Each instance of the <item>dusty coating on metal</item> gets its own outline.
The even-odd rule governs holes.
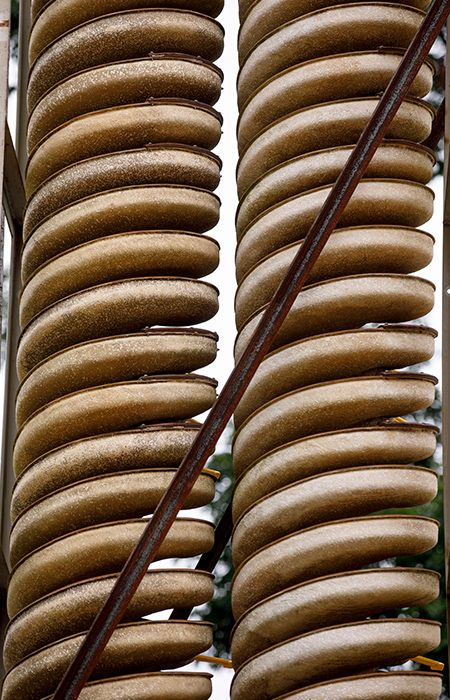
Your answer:
[[[223,48],[223,29],[218,22],[203,15],[175,9],[169,11],[160,9],[137,9],[127,12],[115,13],[90,20],[61,36],[38,56],[31,67],[28,88],[28,106],[30,110],[47,90],[56,83],[81,70],[117,60],[117,43],[120,43],[120,59],[139,58],[153,52],[159,53],[174,52],[197,56],[213,61],[219,57]]]
[[[214,360],[217,350],[217,335],[200,329],[174,329],[149,330],[140,333],[97,339],[72,346],[53,355],[39,363],[26,377],[19,388],[16,401],[16,420],[18,427],[36,410],[45,404],[61,396],[86,388],[126,380],[131,380],[144,375],[191,372],[209,364]],[[152,459],[150,449],[146,459]],[[170,433],[167,429],[165,433],[167,440]]]
[[[114,151],[141,148],[150,143],[169,143],[180,142],[184,144],[210,149],[217,145],[220,138],[221,120],[220,115],[211,107],[186,100],[155,99],[132,105],[115,106],[80,115],[64,123],[40,140],[31,152],[26,171],[26,188],[28,196],[46,179],[62,168],[76,161]]]
[[[119,105],[128,105],[144,102],[151,98],[168,98],[175,94],[184,99],[214,105],[220,97],[222,73],[214,64],[197,57],[166,53],[152,55],[146,58],[117,62],[82,71],[59,83],[45,94],[30,114],[28,125],[28,134],[29,146],[32,150],[49,129],[53,129],[65,122],[82,114]]]

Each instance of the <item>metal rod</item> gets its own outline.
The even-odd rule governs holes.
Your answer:
[[[450,346],[449,342],[450,326],[450,190],[449,168],[450,156],[448,137],[446,138],[444,152],[444,194],[443,221],[442,266],[442,399],[442,439],[443,451],[442,455],[443,473],[443,511],[445,558],[445,588],[447,607],[447,628],[450,629],[450,491]],[[446,114],[445,123],[445,132],[449,134],[450,122],[450,115]],[[447,44],[447,65],[450,58],[450,44]],[[447,80],[446,96],[449,100],[449,90]],[[447,658],[450,666],[450,644]]]
[[[213,451],[216,441],[226,426],[238,402],[267,351],[343,211],[431,47],[450,11],[450,0],[435,0],[368,123],[348,161],[310,230],[300,250],[276,292],[246,349],[230,376],[192,446],[179,468],[173,480],[158,505],[150,522],[124,566],[107,600],[95,619],[78,652],[55,692],[53,700],[73,700],[77,698],[145,573],[206,461]]]
[[[437,112],[432,126],[432,130],[428,138],[421,144],[427,147],[434,151],[437,147],[444,133],[445,111],[445,97],[441,103]]]
[[[8,123],[5,121],[5,138],[4,161],[3,186],[3,203],[11,234],[22,239],[22,233],[23,215],[26,201],[25,196],[25,190],[18,160],[9,128]]]
[[[224,549],[230,538],[233,526],[231,504],[229,504],[217,526],[215,532],[215,542],[213,548],[208,552],[201,556],[197,564],[196,569],[212,573],[220,558]],[[169,619],[187,620],[192,612],[193,607],[183,608],[174,609]]]
[[[19,302],[21,287],[20,263],[21,259],[22,235],[19,212],[21,194],[18,190],[15,195],[15,204],[13,208],[10,268],[8,308],[8,322],[6,346],[5,375],[1,456],[1,499],[0,504],[1,526],[1,543],[7,562],[9,562],[9,535],[11,527],[10,510],[10,497],[14,482],[14,472],[12,464],[13,444],[16,430],[15,417],[15,397],[19,384],[15,368],[15,360],[18,340],[21,332],[19,320]],[[27,111],[26,106],[26,90],[28,71],[28,40],[31,23],[29,2],[21,2],[19,22],[19,56],[17,94],[16,147],[15,153],[8,148],[7,158],[11,156],[18,161],[20,171],[24,174],[27,157],[26,138]],[[22,188],[16,172],[12,176],[12,187]],[[9,217],[11,212],[9,206],[5,209]],[[8,8],[11,3],[7,0]]]

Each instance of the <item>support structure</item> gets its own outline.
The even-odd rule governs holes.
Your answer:
[[[442,258],[443,262],[442,275],[442,426],[443,460],[444,525],[445,531],[445,563],[447,606],[447,624],[450,623],[450,490],[450,340],[450,180],[449,161],[450,155],[449,144],[450,114],[446,108],[444,123],[445,128],[444,157],[444,200],[443,223],[443,249]],[[450,98],[450,75],[447,69],[446,76],[446,97],[447,105]],[[450,49],[447,44],[447,67],[450,56]]]
[[[337,180],[283,281],[280,285],[218,399],[158,505],[150,522],[129,558],[54,695],[54,700],[75,700],[79,695],[144,576],[162,544],[227,423],[310,273],[392,120],[450,11],[450,0],[435,0],[423,23],[344,168]],[[22,136],[25,126],[25,114],[22,108],[19,113],[19,151],[16,159],[7,131],[4,137],[6,144],[5,207],[14,233],[13,246],[13,266],[18,261],[21,242],[21,209],[24,198],[18,163],[23,167],[25,157]],[[2,543],[6,549],[6,501],[11,485],[11,469],[7,466],[12,447],[12,431],[14,386],[12,378],[7,388],[5,413],[6,417],[3,451]],[[19,330],[16,315],[19,283],[18,269],[14,267],[11,280],[13,314],[9,337],[9,354],[17,341]],[[202,559],[206,569],[212,567],[228,537],[230,525],[229,512],[213,554]],[[449,267],[445,262],[450,252],[444,244],[444,290],[450,288]],[[444,291],[444,338],[449,329],[448,318],[450,312]],[[185,619],[190,615],[188,607],[174,610],[172,618]],[[450,222],[450,209],[446,202],[445,219]],[[25,16],[22,21],[22,32],[27,26],[29,20]],[[450,404],[444,403],[444,411],[450,416]],[[23,102],[23,84],[19,91],[19,100]],[[450,502],[446,501],[446,510],[450,511]],[[24,80],[24,70],[19,73]]]

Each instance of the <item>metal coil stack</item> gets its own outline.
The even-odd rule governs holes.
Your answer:
[[[222,9],[222,0],[93,0],[87,4],[72,0],[33,1],[29,49],[27,203],[25,215],[20,316],[22,331],[16,360],[20,383],[16,404],[17,433],[13,456],[16,481],[12,497],[11,566],[8,607],[11,620],[5,639],[3,700],[39,700],[52,694],[147,523],[142,517],[151,514],[200,428],[193,418],[212,407],[217,382],[195,372],[215,360],[217,335],[195,327],[213,317],[218,307],[218,289],[201,280],[218,266],[219,245],[206,234],[218,221],[219,201],[214,192],[220,179],[220,159],[211,152],[221,135],[221,117],[213,106],[220,95],[222,73],[213,63],[223,51],[223,29],[215,18]],[[121,624],[117,628],[81,697],[90,700],[115,697],[143,700],[154,698],[207,699],[211,691],[210,674],[172,672],[212,645],[212,628],[208,623],[141,618],[168,609],[203,604],[213,596],[212,574],[189,569],[151,568],[144,578]],[[197,518],[177,518],[158,554],[158,559],[194,557],[210,549],[214,541],[213,524]],[[186,502],[186,508],[197,508],[212,501],[216,474],[204,469]]]
[[[439,674],[408,671],[379,672],[436,648],[440,638],[438,623],[405,617],[383,620],[383,612],[424,604],[438,597],[438,575],[430,570],[383,566],[387,559],[425,552],[437,542],[437,522],[404,514],[382,515],[378,511],[416,506],[432,500],[438,487],[436,473],[411,464],[430,456],[436,447],[434,426],[398,420],[433,403],[435,377],[402,370],[432,357],[435,331],[409,322],[428,314],[433,305],[434,285],[414,274],[432,259],[433,238],[419,228],[432,216],[433,194],[426,186],[432,175],[433,154],[420,144],[430,132],[434,112],[423,99],[432,86],[432,66],[424,65],[319,259],[243,397],[235,414],[233,520],[232,550],[236,571],[232,587],[232,606],[237,621],[232,636],[232,660],[236,672],[231,691],[231,700],[270,700],[279,696],[291,700],[435,700],[440,694]],[[238,283],[235,307],[238,333],[235,350],[238,359],[375,107],[421,21],[426,3],[339,3],[286,0],[240,0],[239,141],[236,274]]]

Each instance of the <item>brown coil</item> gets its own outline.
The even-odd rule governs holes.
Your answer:
[[[429,406],[434,400],[435,377],[402,369],[430,359],[436,332],[423,326],[406,324],[427,314],[433,306],[434,285],[414,274],[432,261],[433,237],[418,228],[432,216],[433,194],[426,186],[432,175],[434,155],[420,144],[430,132],[434,112],[422,99],[431,88],[433,68],[425,63],[324,250],[235,411],[233,521],[232,551],[236,570],[231,593],[236,624],[232,636],[232,659],[236,674],[231,687],[231,700],[337,700],[437,699],[441,687],[439,674],[396,671],[381,674],[380,670],[433,650],[440,641],[439,624],[413,618],[384,618],[384,612],[428,603],[439,595],[439,576],[428,570],[379,565],[391,558],[422,553],[437,543],[437,522],[404,514],[380,515],[379,511],[412,507],[429,502],[437,492],[437,473],[411,464],[433,454],[436,430],[433,426],[395,420]],[[238,103],[238,192],[236,273],[238,284],[235,305],[237,330],[235,357],[239,358],[306,235],[423,17],[424,3],[354,3],[284,0],[240,1]]]
[[[216,381],[196,372],[216,359],[217,334],[191,326],[207,322],[217,312],[218,290],[201,279],[218,266],[219,246],[207,233],[218,221],[220,201],[214,193],[220,178],[221,160],[211,152],[220,138],[221,116],[213,107],[220,94],[222,73],[213,63],[223,50],[223,29],[215,18],[223,7],[221,0],[94,1],[83,5],[71,0],[32,3],[32,25],[29,47],[27,205],[25,213],[20,318],[22,330],[16,362],[21,383],[16,402],[17,433],[13,458],[17,479],[12,500],[11,575],[8,596],[9,623],[4,650],[6,673],[2,699],[40,700],[52,694],[114,583],[122,567],[199,429],[194,417],[209,409],[215,400]],[[212,645],[211,624],[145,618],[172,608],[205,604],[213,595],[213,576],[194,569],[152,568],[147,573],[81,696],[90,700],[122,696],[135,700],[154,698],[207,699],[211,692],[210,674],[173,671]],[[183,516],[176,520],[158,555],[158,560],[195,557],[209,550],[215,541],[212,523]],[[206,505],[213,499],[216,474],[204,469],[185,504],[188,509]]]

